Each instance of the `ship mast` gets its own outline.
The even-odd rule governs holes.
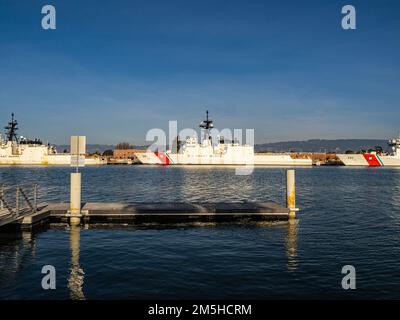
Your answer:
[[[210,130],[214,127],[213,122],[210,118],[209,120],[209,113],[207,109],[206,114],[206,120],[204,120],[200,123],[199,127],[204,129],[205,131],[205,140],[211,139],[210,138]]]
[[[14,113],[10,114],[12,115],[11,122],[8,122],[8,124],[5,128],[7,141],[12,142],[13,140],[18,143],[18,138],[16,133],[18,129],[17,125],[18,125],[17,121],[15,120],[14,119]]]

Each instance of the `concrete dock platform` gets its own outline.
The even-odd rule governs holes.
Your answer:
[[[233,203],[191,203],[185,202],[179,203],[165,202],[153,203],[131,203],[127,204],[119,203],[86,203],[82,205],[81,216],[82,222],[87,223],[129,223],[133,224],[146,223],[206,222],[223,222],[247,220],[258,221],[280,221],[289,219],[289,209],[272,202],[255,203],[251,202]],[[36,225],[46,223],[51,223],[68,222],[70,217],[69,210],[69,203],[57,203],[53,204],[41,204],[38,212],[26,215],[13,222],[14,226],[18,225],[23,229],[30,229]]]

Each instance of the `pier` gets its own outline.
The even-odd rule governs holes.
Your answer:
[[[179,203],[165,202],[163,203],[133,203],[129,204],[115,203],[86,203],[82,206],[80,219],[82,223],[120,224],[163,223],[196,222],[217,222],[264,221],[282,221],[289,219],[289,209],[272,202],[258,203],[244,202],[246,203]],[[54,204],[44,204],[39,206],[37,212],[25,214],[12,219],[4,220],[0,219],[5,224],[25,230],[30,229],[43,224],[69,222],[71,217],[69,203],[56,203]]]
[[[205,202],[151,202],[117,203],[93,202],[80,204],[81,194],[80,183],[76,184],[76,179],[71,178],[71,201],[64,203],[37,203],[38,185],[9,187],[1,186],[0,191],[0,228],[9,227],[26,230],[34,228],[35,226],[52,223],[69,223],[76,226],[81,223],[122,224],[160,223],[199,222],[281,221],[295,219],[297,210],[295,203],[295,170],[287,170],[286,179],[286,206],[281,205],[274,202],[221,202],[217,203]]]

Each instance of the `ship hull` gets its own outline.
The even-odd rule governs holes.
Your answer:
[[[255,154],[254,159],[254,165],[277,166],[312,166],[312,159],[300,159],[291,157],[289,154],[265,154],[267,155],[262,154],[258,155],[259,154]]]
[[[381,160],[382,160],[384,166],[399,167],[400,167],[400,158],[396,157],[385,156],[381,156]]]
[[[141,164],[161,165],[246,165],[269,166],[312,166],[312,159],[296,159],[287,154],[249,155],[245,157],[233,156],[197,156],[195,155],[189,156],[182,154],[173,154],[166,152],[145,152],[136,154],[136,156]]]
[[[367,153],[363,154],[337,154],[337,157],[342,161],[344,165],[349,166],[361,166],[378,167],[383,166],[400,167],[400,157],[394,156],[380,155],[372,153]]]
[[[0,165],[30,165],[34,166],[47,165],[58,165],[63,166],[71,164],[71,154],[46,154],[44,151],[40,153],[40,150],[35,150],[35,152],[25,152],[20,155],[12,155],[0,156]],[[106,164],[106,162],[100,158],[85,158],[85,165],[97,165]]]
[[[55,159],[53,158],[49,160],[44,159],[40,161],[36,160],[30,161],[26,161],[16,158],[14,158],[0,159],[0,166],[67,166],[71,165],[70,156],[69,159]],[[85,165],[88,166],[103,165],[108,164],[104,161],[100,159],[94,159],[88,158],[90,159],[85,159]]]

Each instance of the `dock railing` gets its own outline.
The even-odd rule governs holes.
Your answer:
[[[16,219],[25,214],[29,213],[33,213],[37,212],[38,186],[38,184],[25,184],[21,185],[11,186],[0,185],[0,225],[2,225],[1,221],[5,219]]]

